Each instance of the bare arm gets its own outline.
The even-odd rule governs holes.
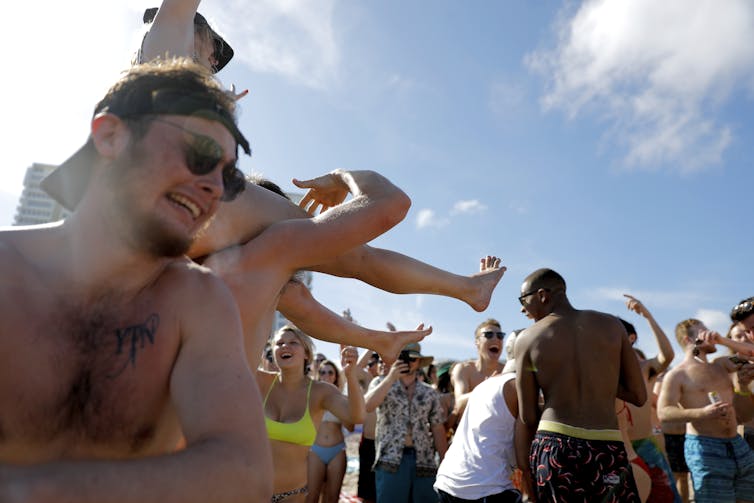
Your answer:
[[[635,312],[646,319],[655,337],[659,350],[658,356],[650,360],[650,364],[658,374],[667,369],[674,357],[674,351],[670,342],[666,335],[654,318],[649,310],[637,299],[627,294],[623,295],[628,299],[626,303],[628,309]]]
[[[365,396],[366,408],[367,413],[372,412],[378,408],[383,402],[394,383],[398,380],[401,370],[407,370],[409,365],[404,362],[398,361],[392,365],[389,372],[376,386],[372,387]]]
[[[164,0],[143,42],[141,50],[141,62],[147,62],[157,58],[174,57],[192,57],[194,53],[194,17],[201,0]]]
[[[616,397],[620,399],[631,403],[638,406],[643,405],[647,399],[647,391],[646,386],[637,357],[632,348],[624,329],[616,319],[616,323],[622,332],[621,337],[620,372],[618,390]]]
[[[306,212],[285,198],[251,182],[247,182],[245,190],[234,200],[220,205],[215,217],[203,233],[199,235],[189,251],[189,257],[198,258],[229,247],[246,243],[256,237],[265,229],[274,223],[293,218],[308,218]]]
[[[441,422],[440,424],[431,424],[431,431],[433,436],[435,448],[439,455],[440,461],[443,459],[448,447],[447,440],[446,431],[444,426]]]
[[[202,296],[193,295],[186,299],[187,317],[181,321],[182,343],[171,377],[170,392],[186,441],[186,448],[173,454],[120,461],[93,460],[65,461],[13,469],[12,474],[0,469],[0,478],[9,477],[10,488],[3,479],[0,492],[8,491],[28,497],[22,501],[66,503],[128,503],[183,503],[215,501],[246,502],[250,493],[269,500],[272,492],[271,454],[265,432],[260,397],[254,378],[244,359],[238,314],[227,288],[217,279],[208,275],[199,284]],[[0,494],[0,501],[12,501],[6,494]]]
[[[468,367],[468,363],[456,365],[453,367],[451,375],[451,380],[453,384],[453,389],[455,401],[453,412],[455,414],[460,418],[464,411],[471,392],[470,386],[465,375]]]
[[[530,427],[533,427],[535,432],[540,418],[539,399],[539,393],[540,389],[536,379],[536,370],[530,357],[529,350],[529,340],[525,331],[517,337],[515,348],[516,374],[516,391],[518,398],[518,405],[519,417],[523,423]]]
[[[366,412],[364,396],[360,387],[356,373],[356,361],[358,357],[358,352],[355,348],[350,346],[346,347],[341,346],[342,364],[344,373],[347,383],[348,398],[345,400],[342,394],[336,391],[326,394],[324,402],[324,408],[328,410],[344,422],[346,423],[357,424],[363,423]]]
[[[735,392],[733,405],[736,413],[738,423],[744,423],[750,420],[754,417],[754,402],[750,391],[749,386],[754,376],[754,364],[745,364],[737,371]]]
[[[529,496],[530,501],[534,501],[533,483],[530,469],[529,456],[530,448],[536,432],[537,425],[526,425],[518,417],[515,424],[514,437],[514,442],[516,462],[518,467],[522,472],[522,489],[525,494]]]
[[[685,408],[680,405],[682,394],[683,374],[679,372],[671,372],[664,377],[657,410],[659,419],[664,422],[682,422],[682,423],[719,416],[724,409],[730,408],[730,404],[723,402],[708,405],[701,408]]]

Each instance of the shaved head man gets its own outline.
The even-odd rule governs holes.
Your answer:
[[[632,473],[618,427],[614,406],[616,397],[640,406],[646,401],[646,390],[640,367],[623,326],[616,317],[595,311],[574,309],[567,298],[565,279],[552,269],[540,269],[530,274],[523,282],[519,299],[523,312],[536,322],[517,337],[515,346],[516,378],[520,417],[525,425],[526,433],[521,441],[531,445],[518,450],[519,466],[526,466],[525,452],[529,452],[530,473],[525,473],[525,483],[540,501],[639,501]],[[540,392],[544,399],[544,407],[540,408]]]

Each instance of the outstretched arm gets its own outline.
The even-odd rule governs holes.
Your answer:
[[[499,263],[492,265],[483,257],[480,272],[467,276],[451,273],[397,252],[361,245],[346,251],[331,260],[309,267],[313,270],[341,277],[355,278],[388,292],[401,294],[418,293],[449,296],[465,302],[478,311],[483,311],[488,306],[491,296],[505,269]],[[199,258],[219,250],[246,242],[257,236],[268,226],[282,220],[308,217],[307,212],[287,199],[249,181],[245,190],[234,201],[222,204],[211,224],[196,240],[188,254],[193,258]]]
[[[709,330],[704,330],[699,333],[697,337],[706,342],[727,347],[733,352],[748,358],[754,357],[754,344],[735,341],[722,336],[717,332]]]
[[[334,343],[366,348],[379,353],[384,361],[389,364],[395,361],[401,349],[410,342],[417,342],[433,332],[431,327],[424,328],[422,323],[416,330],[391,332],[369,329],[356,324],[328,309],[314,299],[308,288],[298,281],[289,281],[286,285],[278,302],[278,310],[288,319],[307,334],[318,339]]]
[[[668,368],[674,357],[674,351],[670,342],[666,335],[647,308],[636,298],[627,294],[623,294],[627,299],[626,304],[628,309],[635,312],[646,319],[655,337],[659,349],[659,353],[656,357],[649,360],[650,364],[658,374],[662,372]]]
[[[256,239],[265,239],[264,248],[273,254],[290,272],[329,260],[350,249],[374,239],[400,222],[404,218],[411,202],[404,192],[377,173],[370,171],[337,171],[308,181],[296,182],[299,186],[309,187],[313,197],[324,197],[343,198],[350,192],[352,199],[310,219],[294,219],[282,221],[271,226]],[[246,264],[242,253],[240,267],[255,267],[254,263]]]

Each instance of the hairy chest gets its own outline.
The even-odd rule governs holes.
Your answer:
[[[82,445],[119,445],[137,451],[156,434],[168,403],[169,377],[178,346],[178,329],[167,309],[146,295],[129,303],[115,298],[104,298],[95,303],[74,305],[63,301],[49,302],[30,301],[25,304],[3,305],[0,309],[0,436],[0,442],[17,442],[33,444],[46,442]]]

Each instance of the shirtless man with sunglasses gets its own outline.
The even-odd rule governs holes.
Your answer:
[[[502,373],[505,364],[499,361],[503,348],[503,341],[505,334],[501,329],[500,323],[494,319],[487,319],[478,325],[475,330],[475,337],[474,341],[478,354],[477,359],[460,363],[453,367],[451,377],[453,385],[455,400],[454,413],[459,419],[462,415],[469,397],[474,388],[483,381],[496,373]]]
[[[223,281],[184,257],[197,232],[211,219],[223,199],[232,194],[232,170],[239,146],[246,151],[247,142],[235,124],[235,100],[197,65],[185,60],[157,65],[141,65],[128,71],[96,106],[88,142],[56,170],[46,184],[48,190],[70,200],[76,210],[62,223],[0,231],[0,446],[0,501],[65,502],[168,502],[248,501],[250,493],[268,501],[272,493],[271,459],[256,382],[243,355],[241,321],[232,295]],[[199,159],[205,152],[195,138],[210,137],[220,158],[210,167]],[[180,439],[185,439],[185,449],[176,451]]]

